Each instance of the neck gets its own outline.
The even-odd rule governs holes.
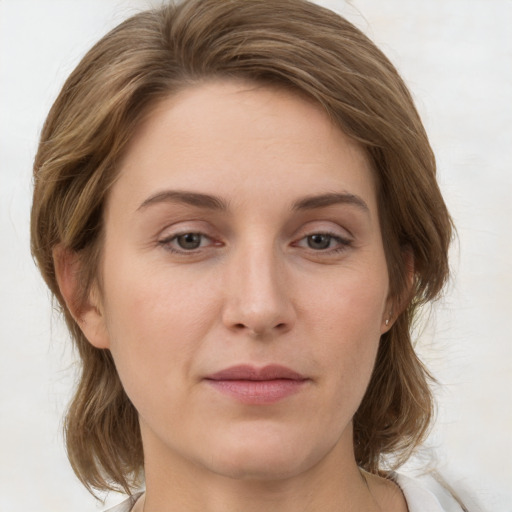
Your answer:
[[[277,509],[281,512],[383,512],[378,504],[367,481],[358,468],[356,464],[351,443],[339,442],[327,456],[308,469],[268,480],[239,477],[234,478],[214,473],[174,454],[169,459],[163,455],[162,451],[154,451],[150,441],[146,439],[145,452],[146,495],[134,511],[155,512],[173,512],[177,511],[198,512],[264,512]],[[347,437],[351,441],[352,432],[348,432]]]

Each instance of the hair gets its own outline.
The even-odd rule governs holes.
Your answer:
[[[396,321],[382,337],[371,381],[353,421],[356,462],[367,471],[382,474],[404,462],[425,437],[433,415],[431,376],[414,351],[410,334],[418,307],[438,297],[449,274],[447,254],[453,226],[436,181],[435,158],[410,94],[393,65],[360,30],[334,12],[304,0],[187,0],[136,14],[109,32],[87,53],[65,83],[44,124],[34,166],[34,192],[31,223],[31,249],[44,279],[61,306],[81,361],[81,375],[65,420],[67,452],[72,466],[79,479],[90,490],[123,489],[130,494],[143,471],[143,452],[137,412],[122,388],[110,351],[95,348],[88,342],[67,307],[58,286],[53,253],[56,247],[65,247],[78,257],[81,295],[76,301],[84,300],[98,276],[103,237],[103,207],[116,177],[119,161],[137,126],[157,103],[184,88],[210,80],[243,80],[260,85],[281,87],[300,94],[319,104],[346,135],[359,142],[370,158],[376,178],[379,214]]]

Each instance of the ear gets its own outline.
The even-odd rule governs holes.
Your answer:
[[[413,290],[415,275],[414,255],[411,247],[405,246],[402,250],[402,259],[406,272],[405,276],[406,282],[403,292],[400,297],[388,297],[385,310],[383,315],[381,333],[382,334],[390,330],[396,319],[409,304]]]
[[[81,263],[78,254],[70,249],[59,245],[53,249],[54,264],[58,286],[66,304],[68,310],[89,342],[98,349],[106,349],[110,347],[109,337],[99,291],[97,285],[94,283],[84,299],[81,289],[82,284],[80,279],[81,269]]]

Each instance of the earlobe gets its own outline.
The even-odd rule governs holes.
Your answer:
[[[109,347],[109,339],[98,287],[94,284],[85,296],[80,289],[82,285],[80,277],[81,263],[78,254],[70,249],[58,245],[53,251],[54,264],[58,286],[69,312],[78,325],[89,342],[97,348],[105,349]]]
[[[394,317],[392,308],[389,306],[390,302],[389,300],[382,319],[381,328],[381,335],[385,333],[390,330],[393,324],[395,319]]]

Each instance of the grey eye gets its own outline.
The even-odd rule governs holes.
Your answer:
[[[178,245],[181,249],[190,250],[198,249],[201,245],[203,235],[199,233],[185,233],[176,237],[176,241]]]
[[[327,234],[315,234],[307,236],[307,244],[309,248],[317,250],[323,250],[329,248],[333,237]]]

